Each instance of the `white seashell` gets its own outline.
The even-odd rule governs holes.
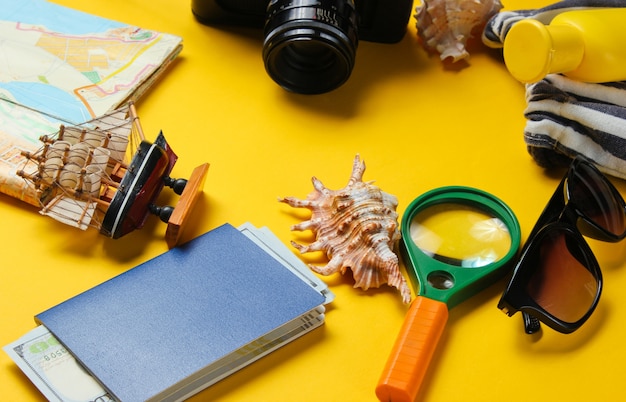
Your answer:
[[[382,191],[370,182],[362,182],[365,165],[357,155],[354,160],[353,169],[348,185],[339,191],[326,188],[318,178],[312,177],[314,189],[304,201],[293,197],[287,197],[278,200],[293,207],[306,208],[312,211],[311,219],[292,226],[291,230],[299,231],[312,230],[317,238],[313,243],[305,246],[292,241],[292,245],[302,253],[317,251],[323,251],[330,260],[325,267],[310,265],[312,270],[322,275],[329,275],[339,271],[344,274],[347,269],[351,269],[355,282],[354,286],[366,290],[371,287],[376,288],[385,283],[397,288],[401,294],[405,303],[409,303],[411,299],[410,289],[399,268],[399,258],[393,250],[401,236],[398,227],[396,207],[398,203],[396,197]]]
[[[465,47],[468,40],[476,30],[481,29],[492,16],[499,12],[502,6],[499,0],[423,0],[422,5],[416,7],[417,30],[423,45],[428,51],[439,53],[442,61],[451,57],[453,62],[468,58],[469,54]]]

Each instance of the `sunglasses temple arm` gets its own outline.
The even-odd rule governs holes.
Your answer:
[[[536,333],[541,330],[541,327],[539,319],[525,312],[522,312],[522,315],[524,327],[525,332],[530,335]]]
[[[542,228],[548,224],[558,220],[565,207],[565,196],[564,192],[566,176],[561,181],[544,209],[537,220],[530,234],[529,234],[527,242],[533,238]]]
[[[565,207],[564,194],[564,189],[567,173],[563,178],[542,212],[528,237],[525,247],[529,246],[529,240],[533,239],[542,228],[549,223],[557,220]],[[533,334],[541,330],[541,326],[540,321],[536,318],[525,312],[522,312],[522,318],[525,332],[528,334]],[[525,250],[521,250],[523,255]]]

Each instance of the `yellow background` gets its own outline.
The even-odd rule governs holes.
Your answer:
[[[518,215],[524,240],[561,177],[561,172],[544,172],[528,155],[523,141],[525,89],[508,74],[498,52],[474,44],[470,61],[461,68],[444,68],[438,57],[428,55],[418,43],[414,17],[409,21],[409,31],[400,43],[389,45],[360,42],[352,78],[338,90],[315,97],[287,93],[266,76],[261,56],[262,34],[257,30],[201,26],[192,17],[189,1],[151,0],[58,0],[61,4],[127,23],[183,36],[185,49],[162,80],[137,105],[146,136],[151,139],[162,129],[180,158],[172,175],[185,177],[198,163],[211,163],[204,194],[184,238],[189,239],[228,221],[236,226],[246,221],[269,228],[286,244],[293,239],[309,243],[309,233],[292,233],[289,226],[307,218],[307,213],[276,202],[279,196],[305,197],[312,189],[310,178],[316,175],[328,188],[337,189],[347,184],[354,156],[359,153],[368,166],[364,176],[398,198],[400,215],[414,198],[431,189],[448,185],[473,186],[492,193],[506,202]],[[541,338],[524,335],[519,314],[509,319],[495,307],[506,282],[503,280],[451,310],[449,320],[418,399],[425,401],[493,401],[618,400],[626,396],[623,367],[626,355],[623,344],[626,327],[626,266],[610,262],[603,265],[605,288],[596,313],[582,329],[568,336],[545,329]],[[386,286],[376,290],[353,289],[350,275],[324,277],[336,297],[327,313],[325,326],[268,356],[195,396],[194,401],[375,401],[374,389],[407,309],[396,290]],[[40,216],[36,210],[1,194],[2,235],[0,344],[7,345],[34,327],[34,315],[168,250],[162,238],[166,227],[154,218],[144,229],[119,240],[109,240],[93,231],[81,232]],[[44,398],[5,354],[0,352],[0,401],[36,401]],[[547,5],[546,1],[508,0],[506,9],[532,8]],[[308,262],[325,263],[317,255],[302,257]],[[625,183],[613,180],[624,195]]]

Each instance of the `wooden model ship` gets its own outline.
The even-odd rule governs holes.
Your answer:
[[[84,230],[89,227],[97,228],[102,235],[116,239],[142,227],[151,214],[159,216],[161,220],[167,223],[166,240],[170,248],[177,244],[185,221],[201,192],[209,164],[201,165],[194,169],[189,179],[173,179],[168,177],[178,158],[161,132],[153,143],[146,141],[133,104],[129,103],[117,110],[76,126],[61,126],[58,132],[39,138],[43,145],[36,153],[22,152],[26,160],[24,167],[16,173],[34,186],[42,208],[40,213],[64,223]],[[168,206],[158,206],[154,203],[164,187],[169,187],[177,194],[181,196],[175,208]]]

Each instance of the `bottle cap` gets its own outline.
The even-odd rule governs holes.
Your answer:
[[[546,25],[534,19],[525,19],[515,23],[505,37],[504,46],[504,58],[508,71],[518,80],[525,83],[534,83],[544,78],[548,73],[563,73],[577,69],[582,60],[584,53],[584,41],[581,32],[573,26],[567,25]]]

